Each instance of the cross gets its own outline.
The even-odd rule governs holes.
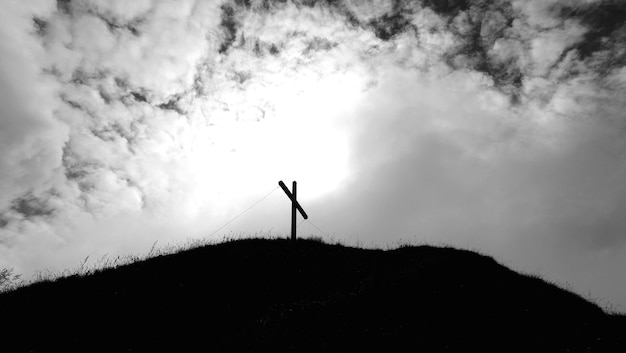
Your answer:
[[[305,219],[309,219],[306,213],[300,205],[297,200],[297,185],[296,181],[293,181],[292,186],[292,191],[290,192],[289,190],[283,182],[284,181],[279,181],[279,185],[288,196],[292,203],[292,208],[291,231],[291,240],[296,240],[296,211],[297,209],[304,218]]]

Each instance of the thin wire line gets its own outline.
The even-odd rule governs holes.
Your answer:
[[[208,236],[209,237],[213,236],[215,234],[222,229],[227,226],[248,211],[257,205],[276,191],[279,187],[277,185],[277,187],[273,189],[267,194],[253,204],[245,210],[220,227]]]
[[[328,237],[330,237],[327,233],[322,230],[317,226],[309,219],[310,220],[308,220],[311,225],[312,225],[319,231],[323,234]]]

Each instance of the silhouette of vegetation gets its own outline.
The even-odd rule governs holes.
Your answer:
[[[7,291],[14,290],[24,283],[21,279],[21,275],[14,273],[14,268],[5,268],[0,270],[0,291]]]
[[[532,276],[519,274],[499,264],[489,257],[465,250],[426,246],[404,246],[391,250],[364,249],[325,243],[319,239],[244,239],[191,248],[175,253],[151,252],[151,257],[109,268],[85,270],[86,258],[71,276],[34,283],[0,295],[0,331],[4,337],[0,343],[3,352],[193,352],[292,351],[297,352],[356,351],[493,352],[565,351],[620,352],[626,348],[623,336],[626,321],[624,316],[611,315],[579,296]]]

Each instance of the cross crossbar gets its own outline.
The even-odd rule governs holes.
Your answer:
[[[296,199],[295,201],[293,195],[283,182],[284,181],[279,181],[279,185],[287,195],[292,202],[292,203],[295,202],[295,206],[300,213],[303,217],[304,219],[308,219],[308,216]]]

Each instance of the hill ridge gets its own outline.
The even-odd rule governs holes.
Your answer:
[[[85,276],[73,276],[46,283],[39,283],[0,295],[0,330],[6,352],[86,351],[96,352],[161,351],[258,351],[264,349],[283,351],[350,351],[398,350],[412,346],[427,351],[524,351],[541,349],[551,351],[622,351],[626,346],[620,334],[626,327],[623,316],[609,315],[596,305],[575,294],[532,276],[520,274],[507,268],[488,256],[465,250],[428,246],[406,246],[391,250],[364,249],[300,239],[295,242],[284,239],[244,239],[196,248],[177,253],[163,255]]]

